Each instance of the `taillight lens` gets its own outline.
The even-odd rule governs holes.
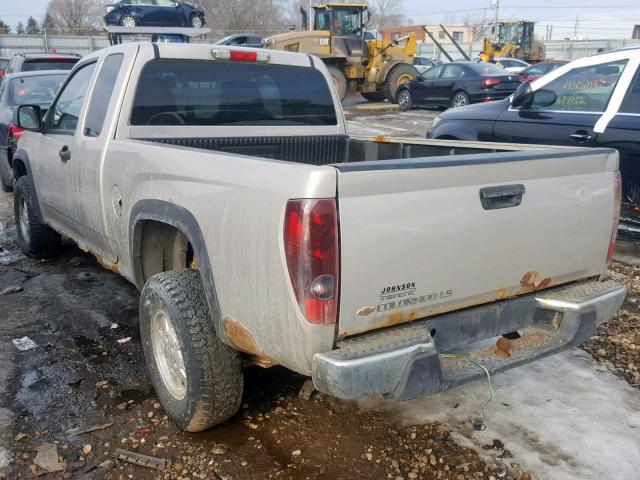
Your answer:
[[[249,51],[230,51],[230,60],[239,61],[244,61],[257,62],[257,52]]]
[[[614,197],[613,222],[611,235],[610,242],[608,250],[606,262],[608,263],[612,260],[615,249],[615,245],[617,233],[617,229],[620,216],[621,200],[621,179],[620,172],[616,171],[614,178]]]
[[[314,324],[335,324],[337,319],[339,276],[339,256],[338,219],[335,199],[299,199],[288,201],[285,212],[284,229],[284,247],[289,276],[299,306],[307,321]]]
[[[482,83],[483,87],[486,88],[499,84],[501,81],[500,79],[492,78],[488,78],[490,79],[485,79]]]
[[[8,134],[9,138],[13,138],[17,142],[23,133],[25,129],[18,127],[15,123],[11,123],[8,128]]]

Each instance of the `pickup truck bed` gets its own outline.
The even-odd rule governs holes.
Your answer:
[[[477,377],[479,371],[467,364],[474,358],[496,372],[569,347],[586,339],[598,324],[610,318],[624,298],[625,288],[602,278],[613,251],[620,189],[617,152],[609,149],[580,149],[467,142],[349,138],[329,73],[321,60],[295,53],[199,45],[126,44],[91,54],[73,69],[43,121],[36,106],[20,106],[18,120],[26,129],[14,158],[16,220],[22,251],[37,258],[57,253],[62,233],[141,289],[140,328],[150,376],[167,414],[186,430],[197,431],[225,420],[236,411],[242,396],[242,365],[251,363],[266,367],[278,364],[312,377],[319,391],[346,398],[377,394],[396,401],[435,392]],[[512,346],[496,357],[495,340]]]

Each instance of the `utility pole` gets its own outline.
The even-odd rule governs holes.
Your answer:
[[[493,0],[495,4],[495,21],[494,25],[497,27],[499,19],[499,0]]]
[[[574,26],[574,39],[577,39],[577,35],[579,22],[579,18],[577,14]]]

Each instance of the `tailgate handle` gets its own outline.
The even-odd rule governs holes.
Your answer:
[[[480,191],[480,198],[483,209],[488,210],[515,207],[519,206],[522,200],[522,197],[525,192],[525,187],[521,184],[515,184],[513,185],[509,185],[489,187],[482,188]]]

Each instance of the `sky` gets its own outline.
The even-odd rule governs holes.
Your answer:
[[[553,38],[558,39],[579,37],[592,39],[613,38],[630,38],[634,23],[640,24],[640,0],[499,0],[500,7],[499,12],[501,19],[525,19],[539,22],[536,26],[536,33],[540,36],[544,36],[547,24],[553,24]],[[413,24],[430,23],[437,23],[448,20],[461,20],[468,14],[481,15],[485,12],[492,19],[495,15],[495,10],[490,5],[496,0],[447,0],[446,2],[429,0],[404,0],[403,13]],[[0,18],[14,27],[20,21],[26,24],[27,17],[32,14],[39,22],[43,17],[49,0],[0,0]],[[577,18],[577,35],[574,34]]]

